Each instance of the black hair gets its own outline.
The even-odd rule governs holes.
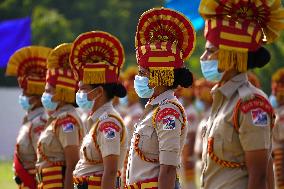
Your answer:
[[[97,87],[102,86],[106,93],[108,100],[110,100],[114,98],[115,96],[121,98],[125,97],[127,93],[126,88],[120,83],[108,83],[104,84],[91,84],[92,88],[96,88]]]
[[[271,58],[270,52],[265,48],[264,47],[260,47],[258,50],[253,52],[251,51],[248,52],[248,58],[247,69],[261,68],[268,64]]]
[[[191,86],[193,82],[193,76],[191,72],[186,68],[185,67],[183,68],[178,68],[174,69],[174,82],[172,87],[171,85],[171,89],[174,89],[178,87],[179,85],[184,88],[187,88]]]

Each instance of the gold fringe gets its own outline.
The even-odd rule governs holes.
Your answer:
[[[55,94],[55,99],[61,101],[69,103],[74,103],[75,101],[75,88],[69,87],[62,85],[56,85]]]
[[[27,90],[26,92],[31,95],[42,95],[45,90],[45,82],[38,82],[28,81],[27,84]]]
[[[149,67],[150,73],[149,83],[150,85],[161,86],[172,86],[174,82],[174,67]]]
[[[228,50],[223,49],[219,49],[218,58],[219,62],[218,64],[218,68],[221,70],[228,70],[234,68],[240,72],[246,72],[247,70],[248,52],[240,52]]]
[[[103,68],[97,68],[93,69],[84,69],[83,78],[83,83],[86,84],[102,84],[106,82],[105,79],[105,69]]]

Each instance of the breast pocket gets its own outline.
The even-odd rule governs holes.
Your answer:
[[[93,141],[93,139],[91,135],[89,134],[85,136],[81,147],[81,151],[82,151],[86,160],[90,162],[94,162],[94,163],[100,160],[99,151],[98,152]]]
[[[143,153],[144,152],[146,154],[153,155],[157,155],[159,152],[158,138],[156,132],[153,127],[147,126],[140,130],[140,132],[138,133],[140,136],[139,147]]]

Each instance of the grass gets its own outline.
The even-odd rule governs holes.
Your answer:
[[[17,187],[13,179],[12,162],[13,161],[1,161],[0,164],[0,189],[17,189]]]

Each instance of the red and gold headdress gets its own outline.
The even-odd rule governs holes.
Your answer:
[[[27,94],[32,95],[40,95],[44,92],[45,86],[45,79],[47,70],[46,65],[47,58],[49,54],[52,49],[46,47],[38,46],[29,46],[20,49],[13,54],[10,58],[7,66],[6,73],[7,76],[17,76],[19,85]]]
[[[173,10],[165,8],[155,8],[149,10],[142,14],[138,23],[135,42],[137,59],[138,63],[141,67],[149,69],[150,73],[149,83],[156,85],[172,86],[174,81],[174,68],[180,68],[184,67],[184,61],[190,57],[195,47],[196,38],[194,29],[190,21],[182,14]]]
[[[93,31],[84,33],[77,37],[73,44],[71,52],[70,59],[71,65],[74,72],[84,84],[97,84],[114,83],[118,82],[119,73],[124,63],[124,50],[122,45],[118,39],[110,34],[106,32],[98,31]]]
[[[138,69],[137,66],[130,66],[122,73],[122,77],[123,84],[125,87],[127,91],[127,95],[129,103],[130,102],[138,102],[139,100],[139,98],[137,94],[134,89],[134,83],[135,75],[139,74],[138,73]]]
[[[219,48],[218,58],[219,62],[218,67],[222,70],[227,70],[235,67],[238,71],[243,72],[247,71],[248,51],[255,51],[264,43],[272,43],[278,38],[282,29],[284,29],[284,11],[281,5],[281,0],[202,0],[199,9],[200,14],[206,19],[205,33],[204,31],[205,38],[215,46]]]
[[[72,71],[70,65],[69,61],[69,57],[71,49],[72,44],[66,43],[65,43],[58,46],[52,50],[48,58],[47,65],[48,70],[46,80],[49,84],[55,87],[55,99],[61,101],[68,102],[66,103],[71,103],[75,102],[75,92],[76,94],[78,84]]]

